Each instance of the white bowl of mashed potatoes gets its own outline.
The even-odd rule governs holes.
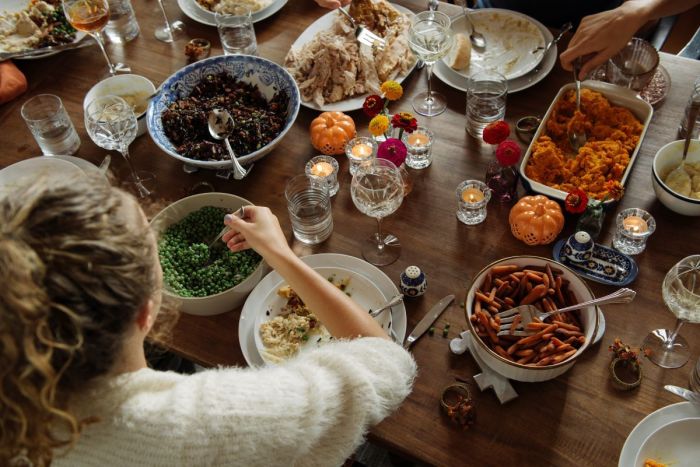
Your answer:
[[[87,107],[94,99],[108,95],[115,95],[124,99],[127,103],[131,105],[137,118],[138,126],[137,136],[141,136],[147,131],[146,116],[150,96],[156,92],[156,88],[150,80],[142,76],[133,74],[123,74],[104,79],[93,86],[84,98],[83,109],[87,109]]]
[[[662,204],[671,210],[679,214],[689,216],[700,216],[700,140],[691,140],[687,156],[682,169],[676,170],[681,163],[684,144],[684,140],[678,140],[667,144],[658,150],[654,158],[652,168],[652,184],[657,197]]]

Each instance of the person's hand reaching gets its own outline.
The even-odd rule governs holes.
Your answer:
[[[286,255],[293,254],[281,229],[278,219],[267,207],[255,206],[245,206],[243,219],[233,215],[226,215],[224,223],[232,229],[223,235],[222,239],[231,251],[235,252],[251,248],[263,256],[268,263],[273,267],[276,260]]]

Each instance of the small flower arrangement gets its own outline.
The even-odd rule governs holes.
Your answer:
[[[639,351],[635,351],[632,347],[622,342],[620,338],[615,338],[613,344],[609,346],[609,350],[614,354],[609,368],[613,383],[618,389],[625,390],[630,390],[640,385],[642,377],[641,363],[639,360]]]
[[[572,214],[579,214],[583,213],[586,209],[589,201],[586,192],[578,188],[573,188],[567,195],[565,199],[565,210]]]
[[[483,137],[483,141],[495,147],[495,161],[491,161],[488,166],[485,178],[485,182],[493,192],[493,196],[501,202],[510,202],[517,199],[517,188],[518,174],[515,166],[520,159],[522,152],[518,143],[508,138],[510,134],[510,127],[507,122],[501,120],[491,123],[484,128]]]
[[[624,365],[630,365],[633,369],[638,370],[640,365],[639,358],[639,353],[634,351],[631,346],[623,343],[620,338],[615,338],[613,344],[608,347],[613,354],[615,359],[623,360]]]
[[[607,180],[604,185],[604,196],[602,200],[590,198],[586,192],[578,187],[571,190],[567,195],[564,203],[566,211],[572,214],[582,214],[577,223],[576,231],[586,231],[593,239],[597,238],[601,231],[605,213],[604,214],[603,203],[609,199],[619,200],[624,193],[624,189],[618,181],[612,180]]]

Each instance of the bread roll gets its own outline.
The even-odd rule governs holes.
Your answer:
[[[447,58],[447,64],[452,68],[456,70],[464,70],[469,66],[471,55],[471,43],[469,39],[465,34],[458,33],[454,35],[454,43],[451,51]]]

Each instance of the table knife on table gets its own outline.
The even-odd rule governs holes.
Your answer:
[[[452,301],[454,301],[454,295],[448,295],[442,299],[435,305],[430,310],[421,320],[416,326],[407,338],[403,346],[407,349],[422,335],[424,334],[437,319]]]
[[[689,401],[700,405],[700,393],[695,392],[684,388],[673,385],[665,385],[664,389]]]

